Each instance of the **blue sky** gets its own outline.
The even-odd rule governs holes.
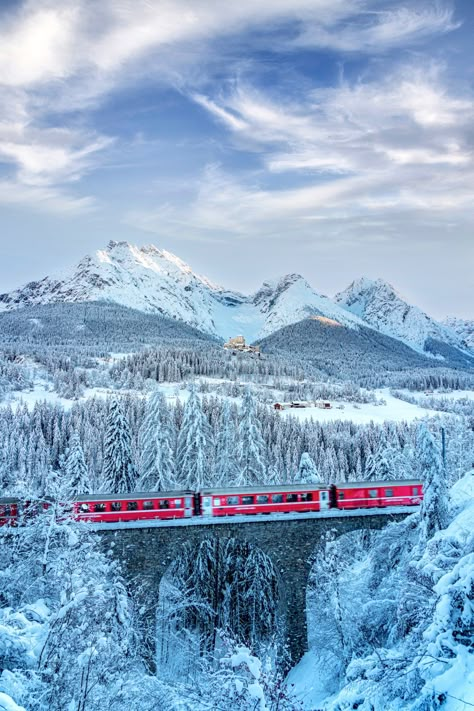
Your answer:
[[[449,313],[474,318],[473,291],[474,104],[472,44],[474,5],[470,0],[267,0],[226,3],[216,0],[30,0],[1,0],[0,11],[0,293],[67,265],[116,238],[139,244],[152,243],[173,252],[218,283],[246,292],[257,289],[262,280],[290,272],[302,273],[317,290],[332,295],[358,276],[383,277],[395,285],[405,296],[439,318]]]

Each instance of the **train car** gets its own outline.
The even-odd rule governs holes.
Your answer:
[[[19,509],[19,504],[18,500],[14,498],[5,497],[0,499],[0,526],[6,526],[17,525],[18,521]]]
[[[337,503],[336,507],[341,510],[395,506],[419,505],[423,497],[423,485],[421,480],[408,480],[404,481],[349,482],[338,485],[336,489]]]
[[[127,494],[93,494],[76,498],[73,503],[73,516],[78,520],[97,523],[108,522],[123,522],[139,520],[157,520],[182,519],[191,517],[194,513],[194,492],[186,490],[169,492],[135,492]]]
[[[319,511],[328,509],[331,504],[331,492],[329,487],[325,485],[312,484],[308,485],[298,484],[296,485],[257,486],[251,487],[206,489],[199,492],[200,511],[203,516],[229,516],[245,514],[262,514]]]

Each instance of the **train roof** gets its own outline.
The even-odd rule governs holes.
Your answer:
[[[271,485],[253,486],[231,487],[210,488],[202,489],[198,492],[202,495],[218,495],[246,493],[259,493],[270,492],[268,493],[309,491],[320,490],[327,490],[329,486],[321,483],[307,484],[299,483],[301,484],[287,485]]]
[[[0,505],[18,504],[18,498],[8,497],[0,497]]]
[[[77,495],[72,498],[72,501],[79,502],[114,501],[127,501],[137,499],[139,499],[173,498],[187,496],[193,496],[194,492],[191,490],[176,490],[174,491],[156,491],[120,493],[106,493],[81,495]]]
[[[343,489],[346,488],[372,488],[392,486],[399,486],[422,485],[423,481],[419,479],[409,479],[405,480],[366,481],[352,482],[346,482],[337,484],[337,488]]]

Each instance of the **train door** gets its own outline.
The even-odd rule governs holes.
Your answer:
[[[203,496],[202,499],[202,514],[205,516],[211,516],[212,514],[212,497],[210,496]]]
[[[193,497],[191,496],[185,496],[184,499],[184,517],[192,517],[193,513]]]
[[[324,491],[320,491],[320,511],[329,509],[330,505],[330,502],[329,491],[325,490]]]

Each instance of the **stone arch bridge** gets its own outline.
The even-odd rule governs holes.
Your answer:
[[[125,578],[141,594],[145,617],[143,621],[149,649],[154,649],[156,611],[159,600],[159,590],[161,579],[171,563],[179,554],[184,543],[198,544],[206,539],[215,538],[222,540],[233,538],[258,546],[271,560],[277,573],[279,596],[279,612],[286,621],[287,644],[292,664],[296,664],[307,650],[306,594],[312,557],[323,536],[332,530],[336,537],[356,530],[380,530],[392,522],[401,520],[413,512],[413,508],[401,507],[389,511],[381,509],[359,512],[330,512],[323,514],[309,514],[294,518],[278,516],[249,516],[200,520],[136,522],[125,524],[100,524],[93,527],[100,532],[104,547],[120,564]],[[150,660],[150,668],[154,667],[154,660]]]

